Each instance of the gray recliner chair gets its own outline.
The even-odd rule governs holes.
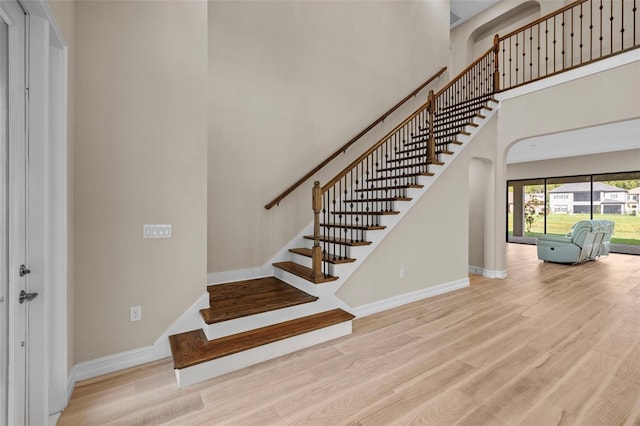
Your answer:
[[[610,238],[614,231],[615,223],[607,220],[583,220],[574,224],[571,231],[565,236],[545,234],[537,237],[537,253],[540,260],[550,262],[574,264],[596,259],[608,255],[610,250]]]

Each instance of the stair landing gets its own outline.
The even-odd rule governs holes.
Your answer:
[[[314,302],[318,299],[286,283],[275,277],[265,277],[256,279],[208,286],[207,290],[209,294],[210,307],[199,311],[206,324],[211,324],[266,312],[306,303]]]

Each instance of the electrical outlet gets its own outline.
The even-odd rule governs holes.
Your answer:
[[[399,274],[399,278],[403,279],[403,277],[404,279],[406,275],[406,271],[405,268],[400,268]]]
[[[132,306],[134,307],[130,307],[130,321],[140,321],[142,318],[142,310],[141,306]]]

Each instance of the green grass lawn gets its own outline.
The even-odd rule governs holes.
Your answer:
[[[600,215],[594,215],[593,219],[603,219],[615,222],[615,231],[610,242],[621,244],[640,245],[640,216],[614,215]],[[547,233],[552,234],[563,235],[570,231],[572,225],[581,220],[586,220],[590,219],[589,214],[574,214],[570,215],[564,214],[549,214],[547,217]],[[530,232],[526,232],[526,236],[535,236],[544,233],[544,215],[539,215],[534,222]],[[513,227],[513,218],[511,213],[508,216],[509,235]]]

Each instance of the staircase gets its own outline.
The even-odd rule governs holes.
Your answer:
[[[384,152],[378,160],[349,178],[354,182],[337,192],[329,190],[323,207],[319,213],[318,232],[302,233],[296,245],[288,250],[289,258],[273,264],[274,276],[207,286],[210,307],[200,310],[203,328],[169,336],[178,385],[183,387],[333,339],[350,334],[353,317],[347,306],[334,295],[338,289],[427,190],[432,183],[494,113],[497,103],[488,94],[435,109],[435,101],[431,117],[423,111],[415,115],[421,123],[411,122],[413,132],[407,132],[402,140],[391,136],[394,148]],[[321,260],[322,271],[319,275],[314,267],[314,248],[322,248]],[[434,152],[429,158],[429,148]]]
[[[521,86],[605,58],[640,47],[640,33],[636,34],[636,6],[625,13],[625,3],[613,0],[607,8],[593,6],[593,0],[577,0],[503,37],[496,35],[491,48],[435,94],[431,91],[427,102],[323,186],[316,182],[312,194],[313,222],[297,237],[285,257],[273,264],[273,276],[250,280],[209,286],[209,308],[201,310],[202,328],[169,336],[178,384],[182,387],[351,333],[352,309],[334,295],[340,287],[421,197],[496,111],[497,102],[493,97],[496,92]],[[403,100],[339,150],[265,207],[269,209],[401,105]],[[437,74],[406,98],[410,98],[435,78]],[[556,50],[557,41],[562,39],[562,50]],[[603,31],[602,22],[609,22],[607,31]],[[600,21],[600,27],[586,24]]]

